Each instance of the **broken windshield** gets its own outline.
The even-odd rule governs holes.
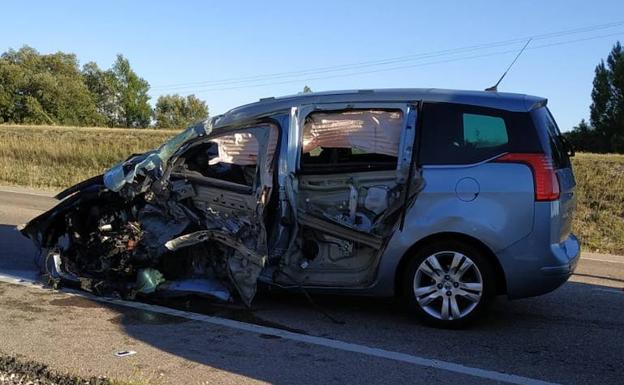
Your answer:
[[[149,151],[142,155],[131,158],[114,166],[104,174],[104,183],[109,190],[119,192],[125,184],[133,182],[136,176],[154,172],[153,179],[157,179],[162,175],[163,167],[171,157],[183,144],[192,139],[206,134],[205,122],[200,122],[188,128],[165,143],[155,150]]]

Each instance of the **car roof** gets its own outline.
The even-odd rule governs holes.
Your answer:
[[[479,106],[500,109],[517,112],[525,112],[547,104],[546,98],[522,94],[500,92],[423,88],[406,88],[400,89],[347,90],[305,93],[279,97],[271,97],[260,99],[259,101],[234,108],[221,115],[217,116],[213,119],[213,127],[229,126],[238,122],[263,116],[280,111],[287,110],[294,106],[314,104],[335,103],[354,103],[361,102],[370,103],[407,102],[416,102],[421,100],[425,102],[446,102]]]

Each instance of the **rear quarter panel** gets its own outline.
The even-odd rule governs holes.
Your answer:
[[[423,238],[439,233],[452,232],[464,234],[479,240],[489,247],[494,253],[507,247],[530,234],[533,230],[534,214],[534,197],[533,178],[531,170],[526,165],[484,162],[475,165],[463,166],[425,166],[422,171],[426,185],[406,214],[406,219],[403,231],[397,230],[391,238],[380,260],[375,291],[384,295],[393,293],[397,267],[409,248]],[[478,186],[478,192],[473,200],[467,202],[465,193],[462,201],[459,197],[458,183],[465,178],[472,178]]]

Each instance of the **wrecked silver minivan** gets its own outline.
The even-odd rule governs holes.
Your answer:
[[[494,253],[501,245],[517,242],[529,217],[523,194],[508,203],[509,191],[497,196],[488,179],[500,184],[501,177],[524,186],[534,184],[524,164],[498,163],[497,175],[475,171],[486,162],[512,150],[511,144],[467,143],[468,139],[447,138],[453,151],[472,151],[471,166],[428,167],[419,156],[420,150],[438,151],[422,142],[423,118],[440,116],[426,111],[427,106],[466,106],[473,117],[530,111],[545,106],[545,99],[511,94],[432,90],[384,90],[318,93],[266,99],[233,110],[187,129],[154,151],[133,156],[102,174],[58,194],[59,204],[20,229],[41,248],[41,268],[56,285],[71,282],[92,293],[121,296],[197,294],[251,305],[259,282],[289,288],[383,296],[405,293],[419,315],[431,322],[449,326],[472,317],[490,296],[516,288],[506,265]],[[513,139],[514,122],[500,118],[510,132],[484,140]],[[432,187],[422,200],[418,198],[426,185]],[[535,204],[532,187],[528,203]],[[542,291],[552,290],[544,280]],[[485,125],[478,135],[487,136]],[[507,129],[497,121],[495,129]]]

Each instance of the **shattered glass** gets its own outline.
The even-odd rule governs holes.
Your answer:
[[[158,174],[152,179],[156,179],[163,174],[163,166],[182,145],[190,140],[206,134],[205,123],[199,123],[188,128],[165,143],[157,149],[138,156],[134,156],[125,161],[114,166],[104,174],[104,183],[107,188],[115,192],[119,192],[126,184],[134,181],[138,175],[144,176],[153,172]],[[143,191],[147,186],[140,189]]]

